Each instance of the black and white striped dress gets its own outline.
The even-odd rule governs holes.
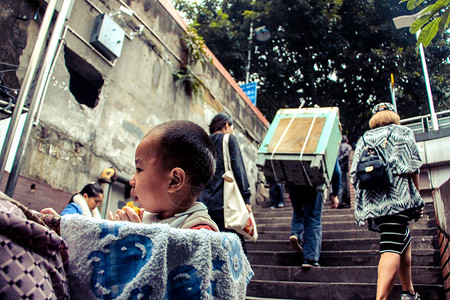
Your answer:
[[[374,220],[380,231],[380,253],[389,252],[397,253],[401,255],[407,247],[411,240],[411,236],[410,231],[408,227],[408,221],[409,219],[407,215],[399,214],[397,215],[392,215],[379,217]]]
[[[355,188],[355,194],[356,200],[354,212],[357,224],[361,226],[365,224],[367,220],[383,216],[394,215],[409,209],[420,207],[425,204],[413,183],[410,175],[418,172],[422,163],[419,154],[419,150],[415,141],[413,132],[407,127],[399,125],[391,124],[367,131],[364,135],[365,142],[370,146],[376,146],[384,151],[385,157],[389,157],[389,162],[393,175],[393,181],[391,186],[382,186],[378,189],[360,189],[356,174],[356,169],[364,144],[362,138],[359,138],[355,151],[350,172],[351,181]],[[381,147],[389,133],[389,138],[385,147]]]

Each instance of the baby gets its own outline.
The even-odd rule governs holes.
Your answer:
[[[215,171],[215,152],[214,147],[207,133],[198,125],[189,121],[169,121],[156,126],[149,131],[138,146],[135,153],[135,175],[130,179],[131,195],[140,206],[139,215],[130,206],[117,210],[116,214],[108,213],[108,219],[113,220],[124,220],[133,222],[154,223],[166,223],[175,228],[194,229],[206,228],[210,230],[219,231],[217,226],[208,214],[206,206],[202,203],[196,201]]]

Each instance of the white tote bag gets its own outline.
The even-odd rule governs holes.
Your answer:
[[[225,228],[232,229],[250,239],[256,241],[258,236],[253,212],[249,213],[234,177],[233,170],[232,172],[228,143],[230,134],[225,134],[223,138],[223,151],[225,172],[223,176],[224,182],[223,196],[224,198],[224,218]]]

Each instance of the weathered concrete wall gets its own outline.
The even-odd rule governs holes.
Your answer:
[[[193,69],[203,82],[202,93],[192,96],[187,94],[182,86],[176,86],[172,73],[178,68],[181,55],[180,37],[184,34],[183,24],[175,20],[166,8],[157,0],[123,2],[119,0],[76,0],[63,37],[65,44],[57,58],[42,109],[39,125],[34,127],[20,175],[24,176],[66,191],[75,192],[88,182],[96,179],[103,169],[114,166],[123,177],[131,177],[134,171],[134,151],[146,131],[156,124],[172,119],[187,119],[197,123],[207,130],[209,122],[217,112],[227,111],[237,123],[236,135],[240,143],[254,197],[258,173],[255,163],[257,150],[269,125],[256,108],[249,105],[223,68],[218,62],[204,67],[199,63]],[[105,59],[84,42],[89,41],[95,18],[102,12],[112,12],[127,4],[135,11],[134,17],[120,16],[114,18],[128,34],[138,25],[145,25],[143,34],[133,39],[125,38],[121,56],[113,62]],[[67,68],[81,68],[81,72],[88,78],[100,75],[103,80],[100,90],[97,105],[92,108],[79,103],[70,89],[71,80],[75,80]],[[29,21],[27,42],[20,60],[20,65],[26,65],[37,35],[38,25],[33,21]],[[17,77],[22,80],[23,73],[16,72]]]
[[[442,128],[438,131],[424,132],[415,134],[416,141],[418,146],[421,159],[423,163],[420,172],[420,187],[422,198],[427,202],[432,202],[432,192],[449,179],[450,169],[450,155],[446,148],[441,146],[450,144],[450,128]]]
[[[3,71],[0,78],[0,83],[11,88],[20,88],[20,82],[16,75],[16,72],[10,72],[6,70],[14,70],[19,64],[19,59],[22,54],[22,52],[27,46],[27,39],[29,27],[32,22],[33,18],[39,6],[36,1],[28,1],[6,0],[0,2],[0,29],[2,38],[2,42],[0,44],[0,57],[2,58],[0,68]]]

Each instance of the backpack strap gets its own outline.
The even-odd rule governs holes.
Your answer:
[[[366,145],[367,147],[367,144],[364,138],[365,133],[364,135],[363,133],[362,139],[365,147]]]
[[[394,130],[395,129],[392,129],[387,136],[384,143],[382,147],[384,148],[386,145],[389,138]]]
[[[387,135],[383,144],[382,147],[383,148],[385,147],[389,138],[394,130],[393,128],[392,131],[391,129],[388,135]],[[367,147],[367,144],[364,138],[365,133],[364,135],[363,133],[362,139],[365,147],[366,145]],[[374,148],[376,148],[375,145]]]
[[[380,156],[386,163],[388,160],[388,159],[385,155],[383,151],[376,146],[374,146],[372,147],[379,157]],[[382,143],[381,148],[385,148],[386,145],[389,138],[394,130],[393,128],[386,137],[383,144]],[[366,142],[363,134],[362,139],[364,144],[364,148],[368,148],[369,146]]]

